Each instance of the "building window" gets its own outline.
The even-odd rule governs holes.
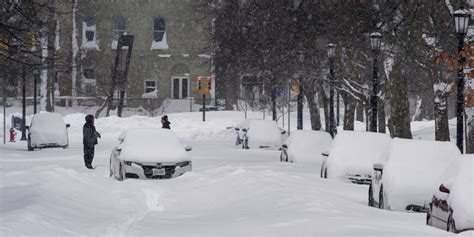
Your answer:
[[[96,76],[95,71],[94,69],[86,68],[82,70],[82,77],[83,93],[88,96],[94,96],[96,93]]]
[[[95,71],[92,69],[84,69],[83,71],[83,75],[85,79],[93,79],[95,80],[96,78]]]
[[[172,95],[173,99],[180,99],[187,98],[189,95],[189,78],[185,77],[174,77],[172,80]]]
[[[165,20],[163,17],[159,16],[154,18],[153,31],[153,38],[152,45],[151,49],[168,49],[168,46],[166,36],[165,24]]]
[[[145,80],[145,93],[147,93],[154,92],[156,89],[156,81],[147,80],[146,82]]]
[[[126,30],[126,22],[124,17],[120,16],[119,16],[114,19],[114,25],[113,40],[118,41],[119,37],[124,34],[125,34]]]
[[[95,17],[91,16],[85,16],[83,20],[83,25],[82,30],[83,34],[82,39],[82,46],[80,47],[87,49],[98,49],[97,39],[96,30],[96,22]]]
[[[84,91],[86,95],[90,96],[95,95],[95,84],[90,83],[86,83],[84,86]]]

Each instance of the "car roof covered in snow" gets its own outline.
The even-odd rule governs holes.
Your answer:
[[[436,141],[393,138],[388,154],[388,159],[385,163],[383,170],[383,175],[382,179],[384,190],[388,198],[388,205],[394,210],[405,210],[406,206],[411,204],[424,206],[431,198],[434,190],[440,186],[439,179],[443,174],[460,156],[460,151],[453,143]]]
[[[184,147],[172,130],[168,129],[156,128],[137,128],[126,130],[119,136],[119,140],[124,140],[118,145],[121,148],[120,159],[128,161],[147,162],[171,162],[188,161],[190,158]]]
[[[288,146],[289,153],[294,156],[294,162],[317,162],[319,165],[321,162],[321,153],[326,152],[329,148],[332,141],[331,137],[328,133],[324,131],[304,130],[297,130],[295,131],[291,131],[291,134],[285,142]]]
[[[373,169],[373,165],[385,155],[390,143],[391,139],[387,134],[368,132],[342,131],[335,136],[331,146],[327,163],[328,177],[333,178],[344,177],[348,174],[371,174]]]

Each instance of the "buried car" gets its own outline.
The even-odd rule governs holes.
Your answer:
[[[110,176],[114,176],[117,180],[123,180],[127,178],[156,179],[170,178],[179,176],[192,169],[192,162],[188,153],[192,148],[189,146],[183,146],[174,133],[170,129],[152,128],[139,128],[129,130],[122,133],[119,137],[119,144],[113,150],[110,157]]]
[[[320,154],[328,150],[332,140],[331,136],[327,132],[323,131],[305,130],[298,130],[290,132],[291,134],[282,146],[282,150],[280,156],[280,162],[306,162],[317,163],[318,167],[321,163],[321,159]]]
[[[394,138],[389,148],[387,156],[373,165],[374,173],[368,192],[368,205],[383,209],[404,211],[425,212],[433,191],[440,184],[436,182],[446,170],[460,155],[459,149],[452,143],[424,140],[417,140]]]
[[[336,135],[328,152],[323,152],[323,161],[321,167],[321,178],[342,179],[351,181],[352,183],[363,184],[369,184],[371,180],[372,168],[374,163],[383,155],[384,155],[389,146],[391,139],[387,134],[366,132],[342,131]]]
[[[432,226],[452,232],[457,233],[469,230],[474,230],[474,155],[465,155],[456,161],[454,166],[441,178],[441,184],[438,190],[434,194],[427,213],[427,217],[426,221],[428,225]]]
[[[257,119],[253,120],[249,120],[245,127],[241,127],[240,129],[242,132],[242,149],[257,148],[276,149],[280,149],[282,144],[283,136],[281,136],[287,132],[284,130],[279,128],[275,121],[269,120],[261,120]]]
[[[30,126],[26,126],[25,128],[28,129],[27,148],[29,152],[37,148],[43,148],[56,147],[69,148],[68,129],[70,125],[65,123],[63,117],[58,113],[40,113],[33,116]]]

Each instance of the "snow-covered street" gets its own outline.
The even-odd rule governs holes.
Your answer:
[[[141,127],[160,127],[159,118],[140,117],[136,116],[125,118],[110,117],[98,119],[96,123],[97,130],[102,133],[93,164],[96,170],[89,170],[84,167],[82,153],[82,129],[84,114],[72,114],[65,117],[66,122],[72,124],[69,133],[70,149],[45,149],[28,152],[24,141],[0,146],[0,236],[7,236],[174,236],[244,236],[251,235],[284,236],[439,236],[451,234],[425,225],[426,214],[405,213],[382,210],[367,206],[367,185],[358,185],[319,178],[319,163],[281,163],[279,159],[280,151],[250,149],[244,150],[234,146],[234,130],[225,128],[232,126],[244,118],[240,112],[216,112],[207,114],[207,122],[201,122],[201,113],[170,114],[172,129],[184,143],[192,146],[193,171],[175,179],[163,180],[140,180],[128,179],[122,182],[109,178],[109,156],[119,132],[126,128]]]

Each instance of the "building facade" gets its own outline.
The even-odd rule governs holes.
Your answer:
[[[210,24],[200,12],[196,10],[195,2],[191,0],[81,0],[76,2],[76,6],[66,5],[60,7],[65,8],[72,8],[71,14],[57,14],[59,43],[56,51],[63,70],[58,70],[57,79],[60,94],[58,98],[70,96],[78,99],[79,103],[93,98],[97,101],[104,98],[108,93],[112,75],[112,68],[117,52],[117,43],[120,35],[134,35],[134,41],[125,93],[126,102],[127,106],[138,106],[151,99],[160,100],[169,99],[176,100],[187,99],[200,96],[197,90],[196,81],[197,76],[210,76],[211,70],[211,56],[209,52]],[[125,47],[122,54],[129,50]]]

